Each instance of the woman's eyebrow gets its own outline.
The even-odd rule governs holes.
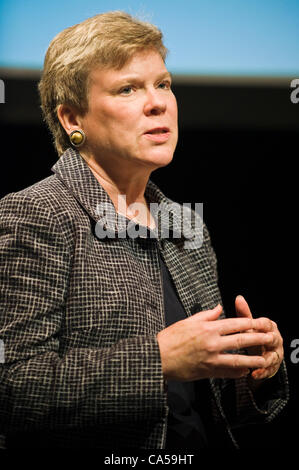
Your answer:
[[[168,72],[163,73],[158,76],[158,79],[172,79],[172,77],[171,73],[167,71]]]
[[[112,85],[115,86],[120,85],[127,82],[141,82],[145,81],[139,76],[141,75],[133,74],[127,74],[129,75],[124,75],[124,76],[120,78],[115,80]],[[164,79],[168,79],[172,80],[172,76],[170,72],[163,72],[156,77],[155,81],[159,81]]]

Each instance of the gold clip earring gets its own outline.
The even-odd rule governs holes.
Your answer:
[[[71,143],[74,147],[78,147],[82,146],[86,139],[86,138],[85,134],[83,130],[73,130],[69,135],[69,139]]]

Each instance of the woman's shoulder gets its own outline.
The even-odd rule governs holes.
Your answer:
[[[0,207],[9,204],[18,204],[23,201],[33,205],[44,205],[49,208],[53,206],[53,209],[56,205],[60,206],[67,201],[72,199],[72,196],[61,180],[55,175],[51,175],[19,191],[9,193],[0,200]]]
[[[60,179],[56,175],[52,175],[27,187],[19,191],[10,193],[3,197],[0,201],[0,216],[11,214],[18,215],[27,219],[33,219],[39,216],[39,219],[54,219],[68,221],[77,217],[79,213],[82,213],[82,209],[76,200]]]
[[[0,200],[0,204],[5,204],[9,202],[17,202],[22,200],[26,200],[34,202],[39,202],[46,201],[54,195],[63,192],[63,185],[55,175],[52,175],[31,185],[25,188],[18,191],[9,193]]]

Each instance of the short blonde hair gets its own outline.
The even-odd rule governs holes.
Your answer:
[[[165,62],[167,50],[162,41],[162,33],[156,26],[133,17],[127,13],[119,11],[115,11],[96,15],[62,31],[51,41],[45,57],[43,73],[38,87],[41,101],[41,106],[45,120],[53,136],[54,144],[60,156],[70,145],[68,137],[57,116],[57,109],[60,104],[66,104],[73,105],[83,115],[88,111],[88,81],[91,70],[98,65],[107,68],[121,69],[135,53],[144,49],[153,49],[157,51]]]

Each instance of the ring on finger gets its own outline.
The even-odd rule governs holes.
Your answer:
[[[280,361],[280,357],[279,353],[275,350],[274,352],[276,353],[278,361],[276,362],[279,363]]]
[[[267,379],[269,379],[276,375],[276,373],[277,373],[279,369],[277,369],[274,373],[267,377]],[[278,352],[277,351],[273,351],[276,353],[278,359],[277,363],[281,362],[280,361],[280,356]]]

